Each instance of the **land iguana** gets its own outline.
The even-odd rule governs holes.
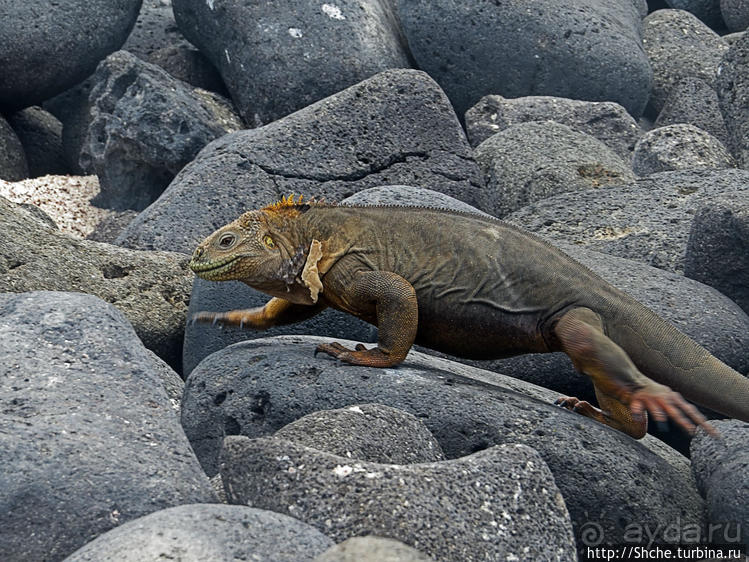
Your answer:
[[[290,196],[260,210],[249,211],[211,235],[196,248],[189,267],[201,278],[214,281],[239,280],[272,296],[265,306],[247,310],[197,313],[192,320],[260,329],[302,321],[331,306],[378,326],[378,346],[368,349],[361,343],[351,350],[336,342],[319,345],[316,350],[356,366],[391,367],[401,363],[414,343],[461,357],[487,359],[526,353],[564,351],[579,371],[591,377],[600,408],[575,398],[559,398],[558,404],[638,438],[646,433],[648,412],[657,421],[671,419],[689,433],[699,424],[714,432],[701,413],[681,396],[726,415],[749,422],[749,381],[651,311],[542,239],[504,222],[476,214],[431,208],[388,206],[348,206],[295,200]]]

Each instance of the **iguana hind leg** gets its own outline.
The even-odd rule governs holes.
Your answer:
[[[646,410],[657,421],[665,421],[670,418],[687,432],[692,433],[697,425],[703,425],[708,432],[715,432],[699,411],[671,389],[650,379],[638,370],[624,350],[604,334],[600,316],[588,308],[577,308],[567,312],[557,321],[554,331],[560,342],[563,350],[572,360],[577,370],[591,377],[602,410],[598,410],[586,402],[581,402],[574,399],[563,399],[561,405],[622,431],[638,439],[645,434],[647,426]]]

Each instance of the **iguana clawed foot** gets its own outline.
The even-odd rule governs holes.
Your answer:
[[[212,325],[220,324],[222,319],[222,314],[214,312],[207,312],[203,311],[203,312],[194,313],[188,321],[190,325],[194,325],[200,323],[208,323]]]
[[[363,344],[357,344],[354,350],[349,349],[337,342],[318,345],[315,351],[315,355],[321,352],[332,356],[342,361],[353,365],[377,367],[387,367],[392,366],[398,362],[393,360],[388,354],[383,352],[378,346],[368,350]]]

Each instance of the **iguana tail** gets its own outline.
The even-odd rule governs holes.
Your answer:
[[[607,335],[625,350],[639,370],[652,379],[673,389],[689,400],[727,416],[749,422],[749,379],[716,358],[705,349],[648,308],[633,301],[613,315],[614,319],[605,322]]]

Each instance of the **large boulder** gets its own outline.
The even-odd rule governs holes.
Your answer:
[[[8,122],[16,133],[19,139],[24,151],[29,170],[29,178],[49,175],[60,175],[67,174],[69,170],[65,162],[62,141],[62,123],[51,114],[39,107],[30,107],[7,115]]]
[[[696,77],[714,86],[719,63],[728,46],[718,35],[691,13],[681,10],[666,9],[653,12],[643,20],[643,44],[653,70],[654,82],[649,104],[655,115],[661,110],[672,89],[685,77]]]
[[[734,42],[725,54],[721,62],[716,87],[727,130],[729,134],[728,147],[737,159],[740,167],[749,169],[749,33],[745,33],[743,37]]]
[[[291,192],[338,201],[362,189],[383,184],[416,184],[442,192],[475,205],[484,182],[464,133],[445,95],[425,73],[411,70],[391,70],[380,74],[264,127],[232,133],[213,142],[200,152],[196,159],[182,170],[159,199],[137,217],[118,239],[118,243],[133,248],[191,252],[204,237],[246,211],[272,202]]]
[[[736,196],[749,190],[749,171],[729,169],[722,170],[697,169],[684,171],[661,172],[638,179],[634,184],[608,187],[602,190],[587,190],[563,193],[532,204],[509,215],[507,220],[545,237],[563,241],[599,251],[647,263],[653,266],[676,272],[683,272],[687,241],[694,214],[698,208],[711,198],[718,196]]]
[[[501,2],[436,0],[399,0],[400,16],[416,63],[441,85],[461,116],[486,94],[499,94],[511,98],[533,95],[549,95],[592,101],[614,101],[622,105],[636,118],[642,114],[649,95],[652,76],[641,42],[639,11],[633,2],[609,2],[602,0],[584,0],[573,3],[563,0],[536,0],[530,8],[526,0],[514,0]]]
[[[166,560],[229,562],[257,560],[271,560],[275,562],[308,562],[334,545],[333,541],[312,527],[292,517],[246,506],[211,504],[193,504],[174,507],[155,512],[124,524],[97,538],[66,558],[64,562],[100,562],[104,560],[115,560],[119,562],[136,562]]]
[[[217,3],[198,0],[173,0],[176,21],[187,38],[201,49],[219,70],[233,99],[246,123],[254,128],[268,123],[342,90],[386,69],[410,67],[407,49],[397,24],[397,18],[388,0],[338,0],[334,3],[313,3],[290,0],[277,0],[273,2],[248,2],[244,0],[228,0]]]
[[[661,537],[666,526],[679,518],[684,525],[700,525],[703,506],[685,459],[661,444],[658,455],[644,446],[658,441],[648,437],[639,442],[599,423],[552,405],[558,394],[512,378],[412,351],[405,362],[396,368],[380,369],[347,365],[320,355],[314,356],[315,345],[330,339],[298,336],[284,336],[238,343],[213,354],[194,370],[186,382],[182,414],[183,427],[205,469],[213,475],[219,468],[219,455],[225,436],[238,435],[255,438],[269,435],[306,414],[364,403],[378,403],[409,412],[421,420],[435,437],[450,460],[500,444],[522,443],[536,449],[550,468],[571,515],[577,538],[591,524],[598,526],[608,542],[621,542],[629,525],[645,526]],[[301,468],[293,461],[274,461],[284,453],[264,457],[264,463],[286,463]],[[231,455],[233,459],[245,445],[237,440],[238,447]],[[443,516],[449,518],[449,502],[444,507]],[[238,469],[235,478],[251,478],[251,473],[242,477]],[[294,477],[290,472],[274,478]]]
[[[731,31],[738,32],[746,30],[749,26],[749,5],[743,0],[720,0],[720,7],[723,18],[727,27]]]
[[[0,379],[4,390],[0,398],[0,449],[4,452],[0,492],[0,518],[3,560],[59,560],[119,524],[170,506],[215,501],[213,492],[182,431],[152,360],[123,315],[116,308],[93,296],[72,293],[36,292],[0,295]]]
[[[0,179],[11,181],[18,181],[29,177],[29,169],[22,143],[6,119],[0,113]]]
[[[475,149],[476,159],[485,176],[487,187],[481,194],[479,207],[497,217],[503,217],[520,208],[556,194],[576,190],[598,191],[610,185],[634,181],[635,177],[628,160],[624,160],[598,139],[553,121],[520,123],[503,130],[487,139]]]
[[[209,142],[229,132],[238,130],[243,126],[229,103],[218,96],[191,86],[170,76],[167,72],[124,51],[118,51],[105,59],[97,68],[91,93],[90,122],[81,155],[82,168],[97,173],[101,188],[100,204],[108,207],[142,209],[155,200],[174,177]]]
[[[86,2],[49,2],[45,0],[30,0],[22,2],[5,2],[0,20],[0,77],[0,107],[18,109],[41,103],[73,86],[91,74],[100,60],[121,46],[131,31],[141,6],[141,0],[94,0]]]
[[[688,11],[698,18],[708,26],[715,29],[723,27],[723,21],[721,11],[720,0],[666,0],[667,5],[675,9]]]
[[[176,369],[180,370],[182,337],[193,275],[187,267],[187,255],[163,252],[138,252],[107,244],[80,240],[59,233],[18,206],[0,197],[0,291],[13,292],[41,290],[74,291],[93,294],[113,304],[125,314],[145,344]]]

